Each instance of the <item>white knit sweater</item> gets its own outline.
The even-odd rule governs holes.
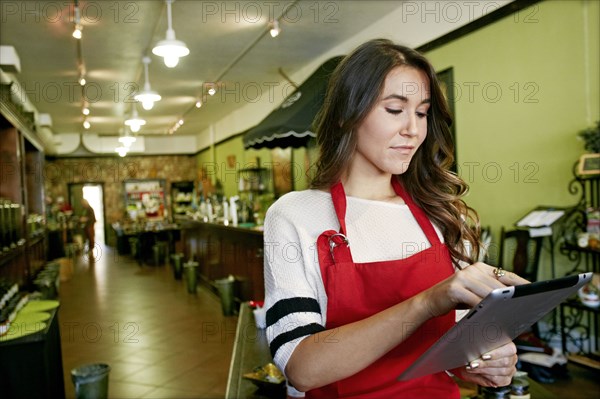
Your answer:
[[[264,228],[265,258],[264,266],[267,318],[267,335],[276,365],[283,371],[297,344],[306,336],[322,330],[326,323],[327,298],[321,278],[316,243],[320,234],[327,230],[340,230],[330,194],[319,190],[307,190],[287,193],[270,207],[266,215]],[[428,248],[430,244],[407,205],[395,204],[352,197],[347,197],[346,226],[351,252],[355,262],[360,263],[401,259]],[[436,228],[437,235],[443,241],[440,231]]]

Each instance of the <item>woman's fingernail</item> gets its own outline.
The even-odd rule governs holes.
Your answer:
[[[489,360],[493,357],[489,354],[485,354],[480,357],[484,360]]]
[[[479,363],[474,361],[472,362],[471,362],[469,366],[470,366],[471,369],[475,369],[479,367]]]

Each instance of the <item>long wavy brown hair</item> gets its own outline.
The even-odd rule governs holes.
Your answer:
[[[459,267],[458,260],[473,263],[478,259],[481,246],[479,239],[479,222],[477,213],[464,202],[462,198],[468,190],[468,185],[449,169],[454,161],[454,145],[449,127],[452,121],[447,102],[441,89],[434,69],[427,59],[418,52],[385,39],[375,39],[363,44],[342,60],[331,76],[323,105],[315,121],[319,154],[316,164],[316,172],[311,184],[312,188],[328,189],[340,179],[349,166],[357,145],[357,129],[376,104],[383,91],[386,77],[391,70],[400,66],[412,67],[424,72],[430,83],[431,103],[427,118],[427,133],[426,138],[413,157],[406,172],[396,176],[417,205],[423,209],[433,223],[440,228],[455,265]]]

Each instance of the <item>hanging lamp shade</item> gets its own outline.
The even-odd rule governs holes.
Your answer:
[[[190,52],[185,43],[182,41],[176,39],[175,32],[172,27],[172,23],[171,6],[172,0],[166,0],[167,6],[167,16],[168,28],[166,34],[166,39],[159,41],[156,46],[152,50],[153,54],[163,57],[166,66],[173,69],[178,63],[180,58],[188,55]]]
[[[151,61],[150,57],[144,57],[143,59],[145,74],[145,79],[144,90],[134,96],[135,100],[142,103],[142,107],[146,110],[151,110],[153,107],[155,102],[161,100],[161,96],[156,92],[151,89],[149,79],[148,66]]]
[[[127,134],[122,136],[117,140],[125,147],[128,148],[130,148],[133,143],[137,140],[136,137]]]
[[[162,97],[156,92],[151,90],[149,85],[145,85],[144,90],[133,97],[135,100],[142,103],[142,107],[146,110],[151,110],[153,107],[155,102],[160,101]]]
[[[141,126],[145,125],[146,121],[145,120],[140,118],[137,111],[137,110],[134,104],[134,106],[132,112],[131,118],[125,120],[124,124],[130,128],[132,132],[136,133],[140,130]]]

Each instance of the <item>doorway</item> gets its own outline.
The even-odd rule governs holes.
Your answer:
[[[94,211],[96,222],[94,227],[95,239],[96,244],[105,245],[105,220],[103,184],[99,183],[71,183],[69,186],[69,200],[75,215],[81,215],[83,212],[82,199],[86,199]]]

